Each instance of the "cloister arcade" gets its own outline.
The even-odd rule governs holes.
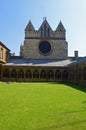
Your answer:
[[[8,66],[2,65],[0,70],[1,76],[0,74],[1,81],[12,82],[22,82],[39,81],[56,81],[67,82],[75,84],[82,86],[86,86],[86,63],[84,62],[85,63],[81,63],[69,66],[69,67],[42,67],[36,66],[34,67],[30,66],[32,67],[24,66]]]
[[[68,81],[75,84],[83,86],[86,86],[86,63],[84,62],[82,62],[82,63],[74,65],[73,64],[70,68],[69,66],[69,72],[68,70],[69,74]]]
[[[67,81],[68,79],[68,69],[66,68],[57,68],[47,67],[49,68],[45,67],[12,67],[8,66],[10,67],[4,67],[2,70],[2,72],[1,77],[3,81]]]

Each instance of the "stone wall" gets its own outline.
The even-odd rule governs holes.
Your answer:
[[[8,50],[4,47],[1,45],[0,46],[0,62],[2,63],[6,63],[6,59]]]
[[[30,20],[29,24],[26,26],[25,31],[25,39],[23,44],[20,48],[20,56],[22,56],[24,58],[45,59],[66,59],[68,56],[68,45],[66,41],[65,31],[66,33],[66,31],[62,23],[60,22],[56,30],[54,32],[48,23],[46,19],[45,19],[42,24],[38,30],[35,30]],[[40,53],[39,48],[39,44],[43,41],[48,41],[50,43],[51,47],[51,51],[49,53],[45,54]]]
[[[66,59],[68,56],[68,46],[66,41],[65,40],[61,40],[47,39],[48,40],[45,40],[49,42],[51,46],[51,50],[47,55],[43,54],[41,54],[39,48],[39,44],[44,40],[38,39],[32,39],[34,40],[30,39],[26,39],[24,42],[23,51],[22,50],[23,56],[23,58],[27,58],[38,59]]]
[[[78,63],[69,67],[69,82],[74,84],[86,87],[86,61],[83,62],[79,63]]]

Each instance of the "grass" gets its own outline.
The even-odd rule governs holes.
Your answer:
[[[67,84],[51,83],[14,83],[10,84],[4,83],[0,83],[0,130],[85,130],[86,128],[86,88],[79,87],[72,85]]]

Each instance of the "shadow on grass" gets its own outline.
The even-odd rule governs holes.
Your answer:
[[[73,88],[83,92],[86,92],[86,87],[83,87],[76,85],[68,83],[63,83],[66,85]]]
[[[82,87],[78,85],[76,85],[69,83],[67,83],[63,82],[65,83],[61,82],[49,82],[52,84],[64,84],[68,86],[69,87],[71,87],[80,91],[85,92],[86,92],[86,87]]]
[[[34,81],[30,82],[29,83],[43,83],[56,84],[63,84],[69,87],[71,87],[80,91],[85,92],[86,92],[86,87],[84,87],[77,85],[65,82],[57,81],[59,82],[44,82],[46,81],[42,82],[37,82],[39,81],[35,82],[37,81],[32,82]],[[13,82],[6,82],[9,84],[15,83]],[[29,82],[17,82],[20,83],[27,83]]]

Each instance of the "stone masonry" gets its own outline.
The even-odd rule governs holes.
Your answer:
[[[46,19],[45,19],[39,29],[40,30],[35,30],[33,26],[31,21],[29,21],[29,22],[25,29],[25,39],[23,45],[21,45],[20,50],[20,56],[24,57],[22,58],[35,59],[66,59],[68,56],[68,44],[65,37],[65,33],[66,31],[61,21],[60,22],[55,31],[54,32],[48,23]],[[45,41],[46,43],[46,41],[50,44],[51,48],[49,52],[45,53],[41,53],[40,49],[39,48],[40,43],[42,42]],[[46,51],[47,51],[47,46],[45,47]]]

